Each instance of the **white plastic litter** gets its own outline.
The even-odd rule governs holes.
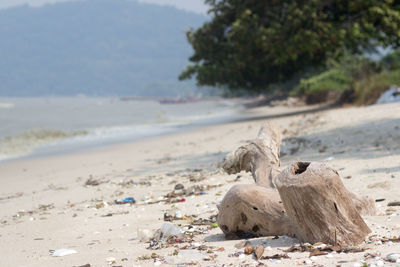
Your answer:
[[[137,234],[138,238],[140,241],[141,242],[149,242],[152,237],[153,237],[154,233],[152,230],[146,229],[142,229],[138,228],[137,230]]]
[[[112,257],[109,257],[105,259],[107,261],[105,262],[114,263],[116,260],[116,258]]]
[[[77,251],[70,249],[63,249],[65,248],[61,249],[55,250],[51,253],[52,256],[57,257],[68,256],[66,255],[76,254],[77,252]]]
[[[171,236],[175,236],[179,238],[183,238],[184,236],[184,232],[180,227],[173,225],[175,224],[169,223],[167,222],[162,225],[161,230],[162,236],[163,238],[167,238]]]
[[[392,262],[397,262],[397,260],[400,260],[400,253],[391,253],[386,256],[386,260]]]

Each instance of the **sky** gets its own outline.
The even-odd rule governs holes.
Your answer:
[[[143,2],[159,4],[164,5],[172,5],[178,8],[202,14],[206,14],[207,8],[205,4],[204,5],[204,0],[138,0],[139,2]],[[77,1],[75,0],[0,0],[0,8],[7,8],[20,5],[27,4],[33,6],[40,6],[46,4],[61,2],[72,1]],[[91,0],[94,1],[96,0]]]

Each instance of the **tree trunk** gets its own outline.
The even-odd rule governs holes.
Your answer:
[[[362,219],[353,202],[351,193],[345,188],[337,172],[323,164],[319,163],[298,162],[292,164],[276,177],[275,184],[278,190],[284,206],[292,224],[296,226],[296,235],[301,241],[313,243],[320,242],[334,245],[338,244],[343,246],[359,244],[371,231]]]
[[[223,165],[223,169],[229,174],[239,173],[243,170],[251,173],[256,183],[261,186],[274,188],[273,179],[279,172],[280,161],[279,157],[280,155],[281,135],[279,127],[267,121],[260,130],[257,138],[251,141],[248,145],[242,146],[229,154],[224,161]]]

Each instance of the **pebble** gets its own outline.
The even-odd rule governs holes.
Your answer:
[[[353,264],[353,267],[361,267],[362,266],[361,263],[356,262],[356,263]]]
[[[326,255],[327,258],[331,258],[335,257],[331,254]]]
[[[175,190],[179,190],[184,189],[184,186],[181,184],[176,184],[174,188]]]
[[[162,263],[159,261],[155,261],[154,264],[154,266],[160,266]]]
[[[392,262],[397,262],[397,260],[400,260],[400,253],[391,253],[386,256],[386,260]]]
[[[238,258],[240,259],[244,259],[245,257],[245,255],[244,254],[240,254]]]
[[[384,262],[382,260],[378,260],[377,262],[376,260],[376,265],[379,266],[384,266]]]
[[[313,261],[317,259],[317,257],[315,256],[311,256],[310,259],[311,260]]]

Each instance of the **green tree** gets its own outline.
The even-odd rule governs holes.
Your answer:
[[[339,58],[343,49],[355,54],[373,50],[378,46],[386,46],[400,47],[400,0],[302,0],[298,1],[290,0],[271,0],[267,1],[253,0],[204,0],[210,7],[211,20],[198,29],[187,32],[187,39],[194,49],[194,53],[190,58],[191,63],[180,75],[180,80],[189,79],[195,77],[199,85],[208,85],[228,88],[233,90],[238,89],[244,89],[254,91],[262,91],[267,89],[270,84],[285,81],[311,67],[323,65],[328,58]]]

